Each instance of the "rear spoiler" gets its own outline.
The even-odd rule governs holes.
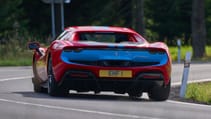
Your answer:
[[[118,46],[111,46],[113,47],[109,46],[67,46],[62,49],[65,50],[74,50],[81,49],[79,50],[86,49],[96,49],[94,50],[99,49],[99,50],[106,49],[111,49],[116,50],[116,49],[135,50],[145,51],[156,52],[167,52],[166,49],[162,48],[154,47],[145,47],[141,46],[143,47],[135,46],[120,46],[116,45]]]

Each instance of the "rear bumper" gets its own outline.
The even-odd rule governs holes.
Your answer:
[[[119,93],[125,93],[131,91],[149,92],[148,91],[148,90],[155,86],[162,86],[164,85],[164,81],[163,76],[160,72],[161,77],[156,79],[153,79],[145,77],[144,76],[145,73],[141,73],[137,74],[134,78],[99,78],[95,76],[95,74],[89,71],[79,70],[70,70],[66,72],[59,83],[59,87],[60,86],[64,88],[67,88],[71,90],[82,91],[94,91],[98,92],[103,91],[113,91]]]

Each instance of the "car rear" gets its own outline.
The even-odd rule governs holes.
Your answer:
[[[101,47],[96,47],[78,48],[80,47],[72,48],[66,48],[62,51],[61,58],[64,63],[64,75],[60,84],[65,87],[67,87],[71,90],[82,91],[93,91],[97,92],[104,91],[113,91],[117,93],[124,93],[132,91],[143,92],[147,92],[151,88],[156,85],[161,86],[169,83],[170,77],[170,65],[168,55],[165,50],[161,49],[132,47],[128,48],[121,46],[117,47],[107,47],[99,48]]]
[[[71,44],[68,46],[64,47],[60,55],[61,62],[58,63],[55,68],[57,72],[56,72],[55,76],[58,82],[60,87],[66,88],[70,90],[75,90],[79,92],[88,91],[93,91],[97,93],[103,91],[111,91],[122,94],[127,93],[132,97],[136,97],[140,96],[144,92],[148,92],[150,98],[156,100],[166,100],[168,97],[170,89],[171,67],[171,63],[166,45],[162,43],[149,44],[148,42],[136,33],[127,31],[127,32],[120,31],[116,32],[106,31],[78,31],[77,33],[73,33],[74,37],[73,40],[65,44]]]

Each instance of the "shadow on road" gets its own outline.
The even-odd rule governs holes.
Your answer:
[[[24,91],[26,92],[13,92],[11,93],[18,94],[19,94],[23,96],[24,97],[37,98],[44,98],[42,99],[46,98],[50,98],[51,97],[46,94],[42,93],[37,93],[29,91]]]
[[[23,97],[38,98],[47,99],[68,100],[81,100],[98,101],[140,101],[147,102],[151,102],[153,101],[143,98],[132,98],[126,95],[110,94],[102,94],[104,93],[98,94],[82,93],[70,93],[68,96],[64,97],[54,97],[47,95],[49,94],[42,93],[38,93],[27,91],[29,92],[13,92],[13,93],[22,95]]]

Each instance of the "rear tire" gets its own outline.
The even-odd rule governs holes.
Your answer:
[[[55,79],[52,68],[52,62],[51,58],[49,58],[48,65],[48,94],[51,96],[67,96],[69,92],[68,91],[68,90],[60,88],[59,86],[58,88],[58,85]]]
[[[33,66],[33,71],[34,77],[32,77],[32,81],[34,89],[34,92],[41,93],[46,93],[46,90],[39,84],[41,84],[41,80],[40,82],[38,77],[37,79],[38,73],[37,75],[37,71],[36,68],[37,70],[35,62],[35,57],[33,57],[33,64],[32,68]]]
[[[171,83],[169,82],[168,84],[164,86],[160,86],[159,88],[159,86],[155,86],[151,89],[150,90],[148,93],[148,95],[151,100],[160,101],[164,101],[168,99],[170,91],[170,87]]]
[[[39,81],[35,81],[38,79],[32,78],[33,85],[34,91],[34,92],[41,93],[46,93],[46,89],[41,86],[40,85],[38,82]]]
[[[34,92],[42,93],[42,87],[38,86],[40,85],[33,84],[34,90]]]

